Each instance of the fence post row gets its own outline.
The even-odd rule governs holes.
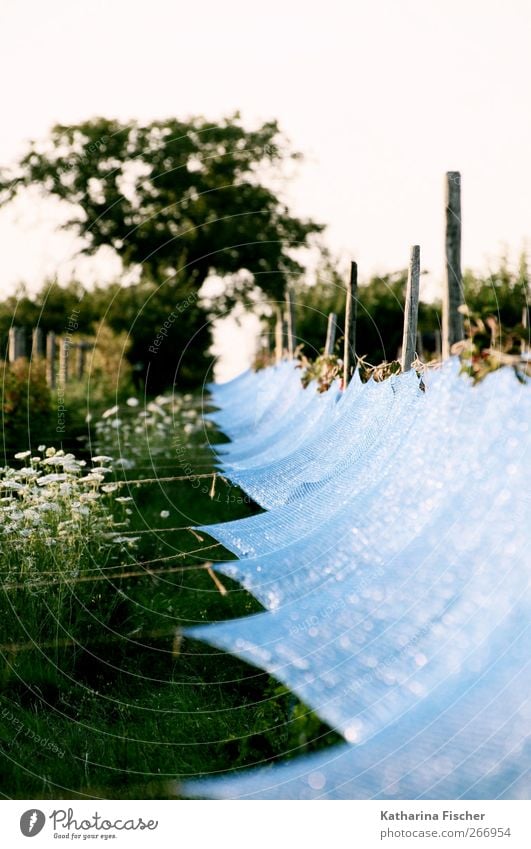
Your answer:
[[[337,328],[337,315],[331,311],[328,316],[327,332],[324,353],[325,356],[329,356],[333,354]]]
[[[464,338],[463,316],[458,308],[463,304],[463,294],[461,264],[461,179],[460,172],[450,170],[446,175],[446,283],[443,294],[442,337],[442,357],[446,360],[450,355],[452,345]]]
[[[46,380],[51,389],[57,386],[57,378],[64,385],[72,374],[81,381],[85,373],[86,365],[86,352],[93,347],[92,343],[84,341],[72,342],[67,338],[58,339],[52,330],[45,335],[41,327],[37,327],[32,330],[30,355],[32,360],[39,359],[45,359]],[[25,329],[20,327],[11,327],[9,331],[7,356],[10,363],[28,356]],[[69,367],[70,351],[73,347],[76,352],[75,366],[73,372]],[[59,357],[58,370],[56,362],[58,350]]]
[[[401,366],[404,372],[410,370],[412,364],[415,358],[417,339],[418,311],[420,279],[420,247],[414,244],[411,248],[407,282],[404,317],[402,349]]]
[[[357,276],[357,263],[353,261],[351,263],[350,275],[346,292],[344,348],[343,385],[346,388],[350,379],[355,363],[356,355],[355,351],[356,343],[357,294],[358,279]]]

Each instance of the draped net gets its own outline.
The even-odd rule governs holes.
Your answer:
[[[531,716],[529,551],[530,547],[529,420],[531,408],[530,387],[517,381],[511,369],[499,370],[474,387],[458,373],[458,363],[452,360],[425,380],[425,393],[413,372],[377,384],[354,381],[339,399],[336,386],[324,397],[294,386],[292,365],[246,377],[245,398],[233,395],[228,403],[246,407],[247,397],[258,397],[257,385],[268,386],[269,404],[259,400],[260,414],[252,429],[258,450],[274,446],[262,436],[282,431],[282,419],[294,420],[294,410],[330,403],[329,411],[305,436],[293,441],[291,453],[243,470],[226,467],[224,473],[250,491],[268,492],[269,512],[234,522],[204,528],[241,559],[216,565],[217,571],[238,579],[264,606],[265,612],[244,618],[190,629],[188,635],[243,658],[281,681],[344,738],[345,744],[266,769],[193,783],[188,792],[215,797],[306,798],[456,798],[528,797],[531,790],[529,767]],[[226,390],[213,394],[223,413]],[[240,437],[250,448],[250,435],[243,430]],[[242,410],[232,420],[243,421]]]

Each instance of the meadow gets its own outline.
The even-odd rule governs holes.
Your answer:
[[[182,637],[186,625],[246,615],[261,609],[257,601],[226,577],[221,582],[207,565],[232,556],[207,536],[190,531],[190,526],[242,517],[259,509],[243,493],[214,474],[212,443],[224,438],[202,419],[203,399],[197,394],[161,396],[147,403],[134,397],[112,406],[91,422],[87,440],[77,452],[40,444],[35,450],[15,452],[0,474],[2,522],[2,582],[0,724],[3,796],[13,798],[167,798],[176,792],[170,781],[292,757],[336,742],[339,737],[271,677],[229,655]]]

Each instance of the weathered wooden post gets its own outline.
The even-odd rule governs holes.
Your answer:
[[[446,173],[446,283],[443,294],[442,339],[442,353],[443,359],[448,358],[453,344],[462,340],[464,336],[463,318],[459,308],[463,303],[463,296],[461,262],[461,179],[460,172],[452,171]]]
[[[45,355],[45,344],[44,333],[41,327],[38,326],[33,329],[32,334],[32,346],[31,353],[32,359],[41,358]]]
[[[54,331],[50,331],[47,335],[46,340],[46,378],[48,385],[51,389],[54,389],[56,385],[56,370],[55,366],[56,350],[56,340]]]
[[[420,278],[420,248],[417,244],[411,247],[406,292],[402,346],[401,367],[404,372],[410,370],[412,364],[415,358],[417,335],[419,294]]]
[[[26,353],[25,336],[25,330],[21,327],[12,327],[9,329],[8,346],[8,356],[9,362],[14,362],[19,359],[25,357]]]
[[[275,328],[275,352],[276,364],[280,363],[283,357],[283,320],[282,311],[278,305],[277,310]]]
[[[329,356],[333,354],[335,342],[337,326],[337,315],[331,311],[328,316],[327,332],[324,353],[325,356]]]
[[[8,360],[11,364],[16,360],[17,340],[17,328],[13,326],[9,328],[8,337]]]
[[[292,359],[294,357],[296,346],[295,314],[293,296],[291,289],[288,285],[285,293],[286,308],[285,312],[286,322],[287,348],[289,358]]]
[[[346,292],[345,321],[344,354],[343,377],[343,386],[345,390],[351,377],[351,373],[355,365],[355,361],[357,303],[357,263],[353,261],[351,263],[350,275]]]

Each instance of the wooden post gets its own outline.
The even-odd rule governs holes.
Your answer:
[[[31,353],[32,359],[40,358],[44,356],[45,352],[45,344],[44,335],[43,331],[41,327],[34,327],[32,334],[32,346]]]
[[[402,371],[405,372],[411,369],[415,356],[417,337],[418,313],[420,274],[420,247],[414,244],[411,248],[406,291],[401,362]]]
[[[446,177],[446,283],[443,294],[442,349],[443,359],[448,358],[453,344],[460,341],[464,338],[463,318],[458,308],[463,304],[462,276],[461,269],[461,181],[460,172],[447,172]]]
[[[335,342],[337,325],[337,315],[331,311],[328,316],[328,320],[326,340],[325,344],[324,353],[325,356],[329,356],[333,354]]]
[[[56,385],[56,371],[55,367],[56,347],[56,342],[55,333],[52,331],[47,334],[46,341],[46,377],[48,385],[51,389],[54,389]]]
[[[8,361],[11,363],[15,362],[16,358],[17,344],[17,327],[10,327],[8,334]]]
[[[529,306],[526,302],[522,310],[522,325],[525,331],[529,331]],[[522,340],[521,349],[522,354],[527,354],[529,349],[529,332],[524,334],[524,339]]]
[[[351,262],[350,276],[346,292],[345,321],[344,354],[343,379],[343,386],[345,390],[351,377],[351,373],[355,365],[356,353],[355,354],[356,338],[357,296],[357,266],[356,262]]]
[[[63,386],[67,383],[69,374],[69,365],[68,361],[69,355],[69,340],[64,337],[60,339],[59,350],[59,383]]]
[[[280,363],[283,357],[283,321],[282,310],[278,306],[275,327],[275,352],[276,364]]]
[[[286,306],[286,324],[287,346],[288,355],[291,360],[294,356],[296,347],[295,312],[292,292],[290,287],[287,285],[285,294]]]

